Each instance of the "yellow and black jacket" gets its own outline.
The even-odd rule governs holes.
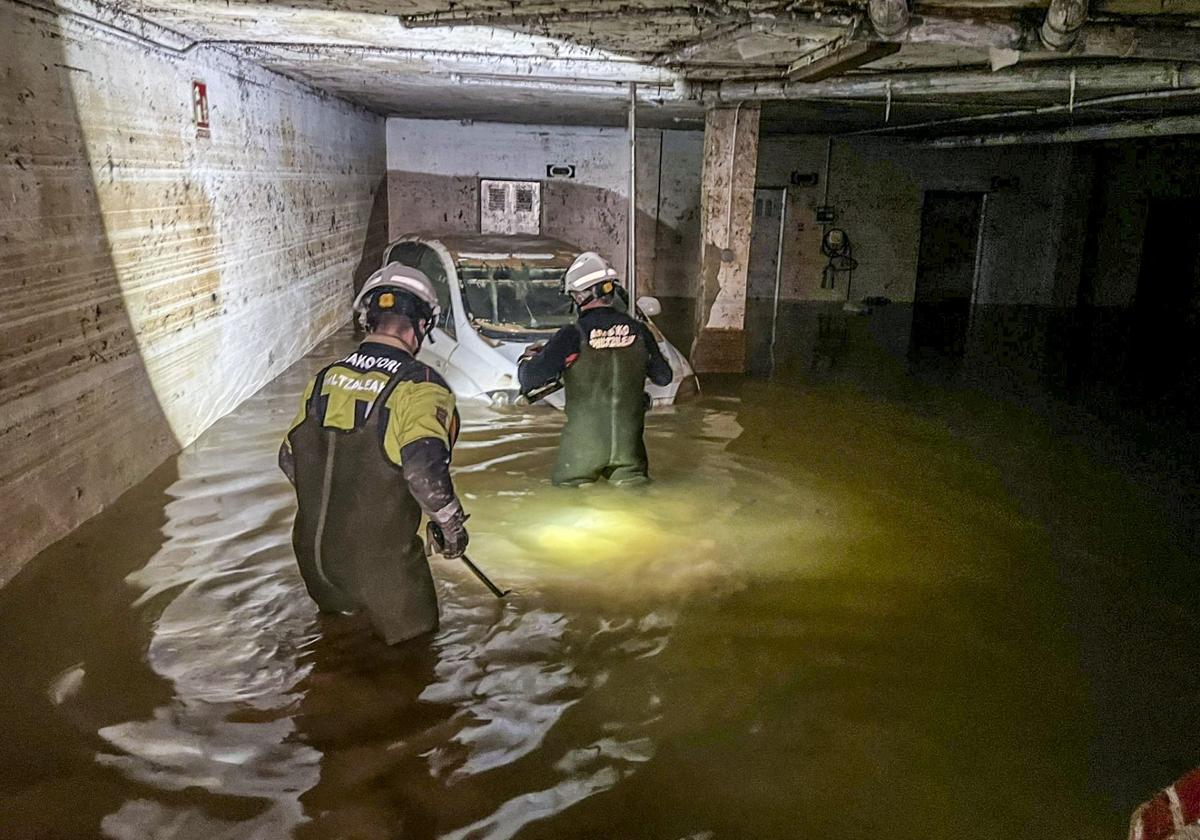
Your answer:
[[[318,403],[323,427],[346,431],[361,428],[371,407],[393,377],[398,377],[398,384],[381,410],[386,414],[381,444],[384,457],[396,467],[403,467],[405,447],[426,439],[439,441],[446,453],[447,461],[459,429],[459,420],[452,391],[440,375],[399,348],[367,340],[355,352],[322,371],[324,378]],[[300,409],[289,428],[289,433],[303,422],[318,376],[306,387]],[[290,453],[290,442],[286,437],[283,445]]]
[[[400,348],[368,340],[354,353],[322,370],[305,391],[302,408],[280,449],[280,465],[296,488],[298,507],[292,542],[307,590],[323,611],[340,612],[365,611],[384,640],[392,643],[436,628],[437,620],[436,594],[418,533],[422,511],[431,514],[457,502],[449,472],[450,454],[460,426],[452,391],[438,374]]]

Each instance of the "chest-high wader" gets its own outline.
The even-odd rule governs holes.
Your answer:
[[[553,480],[554,484],[583,484],[604,477],[614,483],[639,483],[648,480],[648,460],[643,438],[645,413],[648,401],[644,391],[649,355],[640,334],[628,347],[597,348],[592,346],[584,329],[578,326],[580,333],[580,356],[565,373],[566,423],[562,433]]]
[[[321,393],[327,367],[317,378],[302,421],[289,435],[295,466],[298,509],[293,530],[293,545],[307,591],[323,612],[365,612],[379,635],[390,645],[437,629],[438,607],[433,581],[418,533],[422,511],[408,489],[401,470],[385,458],[382,435],[387,422],[386,404],[402,374],[394,374],[374,401],[362,425],[349,431],[324,427]]]

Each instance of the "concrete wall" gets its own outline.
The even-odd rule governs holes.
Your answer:
[[[769,137],[760,144],[758,179],[759,186],[788,186],[791,171],[818,172],[822,182],[815,187],[789,188],[789,235],[785,242],[781,297],[788,300],[845,300],[846,288],[820,289],[821,272],[828,260],[819,252],[823,226],[814,219],[828,186],[828,203],[838,211],[836,225],[848,232],[859,265],[853,276],[853,297],[884,296],[896,301],[911,302],[915,291],[923,193],[928,190],[978,191],[988,193],[977,302],[984,304],[1051,305],[1055,302],[1056,274],[1067,181],[1071,172],[1072,148],[1047,146],[954,151],[924,149],[879,139],[847,139],[834,141],[828,185],[824,184],[827,141],[822,137]],[[1019,178],[1018,187],[993,192],[992,177]]]
[[[813,217],[827,185],[791,189],[774,370],[779,377],[846,376],[860,381],[890,366],[914,364],[910,340],[924,190],[984,191],[988,192],[976,300],[961,356],[949,352],[939,363],[957,378],[1018,395],[1023,401],[1063,393],[1105,412],[1127,405],[1160,405],[1200,413],[1200,305],[1180,323],[1163,323],[1135,306],[1149,206],[1155,198],[1200,198],[1200,142],[1194,138],[964,150],[936,150],[862,138],[835,141],[827,199],[855,245],[854,297],[885,296],[896,302],[861,319],[841,312],[846,289],[821,290],[820,226]],[[760,145],[758,186],[786,186],[792,171],[824,173],[826,138],[770,138]],[[771,300],[750,300],[747,337],[751,370],[761,374],[773,369],[769,341],[772,312]],[[993,191],[994,176],[1020,182]]]
[[[388,175],[391,237],[417,231],[475,232],[479,229],[478,181],[483,177],[542,181],[542,233],[606,255],[623,273],[626,260],[628,172],[627,131],[616,128],[520,125],[393,118],[388,121]],[[701,133],[646,130],[638,131],[638,254],[639,291],[679,295],[689,285],[688,266],[694,266],[698,249],[698,218]],[[575,165],[575,179],[547,179],[548,164]]]
[[[701,242],[700,226],[701,176],[703,149],[703,133],[698,131],[661,131],[663,141],[661,157],[655,276],[654,292],[662,298],[694,297],[698,277]]]
[[[1150,200],[1157,198],[1200,198],[1200,140],[1193,138],[1177,138],[1153,142],[1131,142],[1096,144],[1084,148],[1095,167],[1097,177],[1094,255],[1088,303],[1102,307],[1125,307],[1133,305],[1142,262],[1142,249]]]
[[[774,368],[783,377],[845,375],[860,381],[909,360],[924,192],[934,190],[987,193],[975,302],[962,361],[951,361],[962,378],[1030,393],[1062,378],[1081,275],[1093,169],[1090,160],[1073,146],[1036,146],[962,150],[935,150],[879,138],[835,139],[826,184],[826,137],[768,137],[760,145],[758,186],[790,188]],[[854,246],[853,299],[882,296],[894,302],[858,322],[840,310],[847,293],[843,275],[834,289],[821,289],[822,272],[828,260],[819,250],[824,226],[815,220],[815,211],[826,199],[837,212],[835,225],[846,230]],[[747,336],[751,371],[765,372],[772,368],[769,339],[772,308],[770,300],[749,301]],[[818,174],[820,182],[814,187],[789,186],[792,171]],[[1011,182],[995,190],[993,177]]]
[[[219,53],[200,49],[184,56],[62,13],[56,16],[0,0],[0,31],[5,32],[0,83],[0,288],[0,518],[4,538],[0,582],[7,580],[25,560],[99,510],[345,321],[354,276],[376,265],[385,230],[383,120]],[[191,80],[208,84],[212,135],[200,140],[192,121]]]

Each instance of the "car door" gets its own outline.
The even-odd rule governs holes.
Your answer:
[[[453,301],[450,291],[448,274],[440,255],[429,246],[423,246],[417,267],[429,278],[437,295],[440,311],[430,336],[425,343],[424,349],[430,360],[430,364],[443,375],[447,375],[451,356],[457,348],[457,340]]]

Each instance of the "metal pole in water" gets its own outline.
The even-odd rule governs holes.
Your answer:
[[[636,203],[637,187],[636,158],[636,83],[629,82],[628,120],[629,166],[628,238],[627,251],[627,288],[632,312],[636,312],[637,291],[636,248],[636,223],[637,207]]]
[[[502,590],[493,583],[488,576],[464,554],[461,558],[470,571],[483,583],[496,598],[503,598],[508,595],[511,594],[512,590]]]
[[[787,212],[788,189],[784,187],[781,192],[781,204],[777,248],[770,346],[771,371],[770,376],[774,376],[776,364],[775,352],[777,335],[777,325],[780,295],[784,237]]]
[[[425,553],[428,558],[435,552],[444,557],[445,543],[444,537],[441,527],[435,522],[431,520],[426,525]],[[512,593],[511,589],[502,590],[477,566],[464,554],[459,557],[477,579],[481,581],[496,598],[501,599]]]

